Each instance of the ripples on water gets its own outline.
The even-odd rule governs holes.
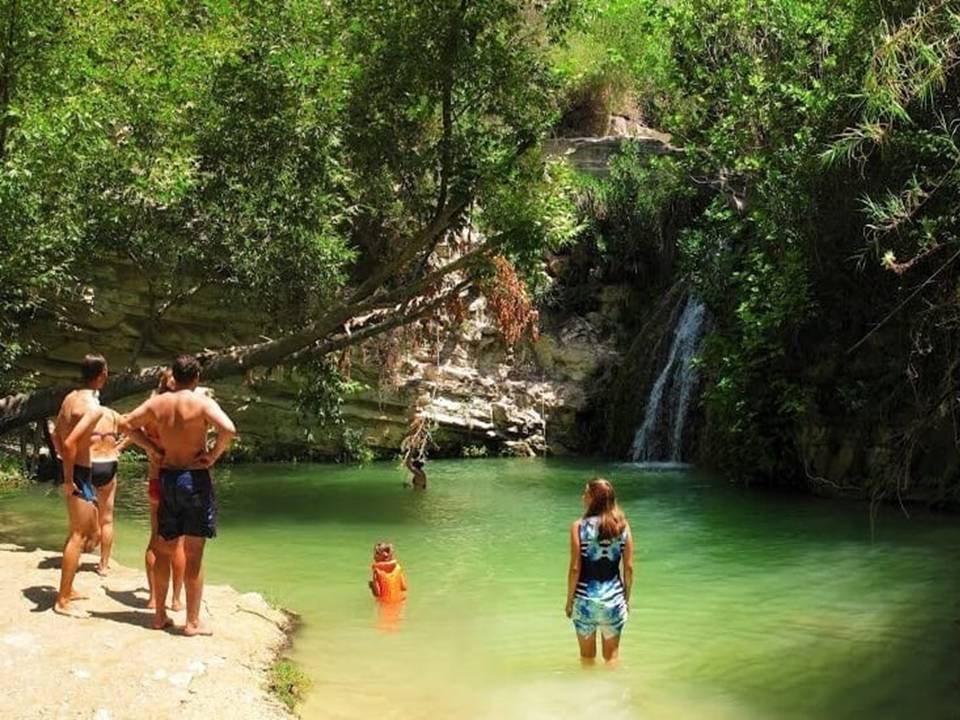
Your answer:
[[[241,466],[218,474],[222,535],[207,548],[208,579],[259,591],[302,614],[304,625],[291,652],[313,678],[314,689],[303,711],[306,718],[605,718],[956,718],[960,695],[954,663],[960,639],[957,558],[960,535],[955,519],[931,516],[907,521],[892,511],[884,513],[872,540],[865,506],[737,489],[679,469],[550,461],[482,460],[431,463],[428,493],[402,489],[403,474],[390,464],[359,469],[312,465]],[[599,472],[613,479],[633,528],[638,548],[633,608],[618,668],[579,669],[573,631],[563,614],[568,525],[578,512],[583,481]],[[38,491],[0,498],[0,529],[6,537],[50,548],[61,545],[65,522],[59,493]],[[394,540],[411,584],[410,599],[399,618],[380,617],[366,587],[372,546],[379,539]],[[119,495],[118,560],[139,566],[148,527],[143,470],[126,468]]]

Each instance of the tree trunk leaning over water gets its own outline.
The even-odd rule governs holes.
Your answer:
[[[243,374],[254,368],[268,368],[283,364],[292,364],[359,344],[371,338],[422,318],[463,294],[473,282],[471,270],[501,244],[498,238],[488,239],[460,258],[394,289],[385,289],[382,284],[389,276],[401,274],[425,252],[431,252],[440,237],[454,226],[467,203],[457,202],[449,205],[436,219],[402,246],[392,259],[384,262],[380,269],[353,291],[345,302],[337,305],[302,331],[274,340],[198,353],[203,378],[210,381]],[[12,395],[0,400],[0,435],[29,423],[54,415],[66,394],[73,388],[61,386]],[[105,404],[149,390],[157,385],[163,365],[112,375],[100,395]],[[450,288],[432,295],[430,290],[440,287],[443,280],[456,272],[462,272],[465,277]]]

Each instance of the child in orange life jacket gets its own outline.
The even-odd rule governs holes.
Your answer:
[[[399,603],[405,599],[407,587],[405,575],[400,563],[395,559],[393,544],[385,542],[378,542],[374,548],[374,561],[372,565],[372,579],[368,584],[374,596],[382,603]]]

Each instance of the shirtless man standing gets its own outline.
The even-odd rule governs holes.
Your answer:
[[[70,607],[70,601],[85,597],[73,591],[73,582],[85,543],[95,546],[99,540],[99,517],[96,492],[91,482],[91,435],[104,412],[95,394],[107,382],[108,370],[105,358],[92,354],[84,357],[80,367],[83,387],[69,393],[62,402],[56,421],[52,438],[62,460],[64,494],[67,502],[69,522],[69,531],[64,547],[58,596],[53,608],[55,612],[73,617],[88,617],[86,612]],[[155,455],[159,449],[137,430],[130,433],[133,441]]]
[[[177,539],[184,536],[186,601],[187,607],[184,635],[208,635],[212,632],[199,621],[203,585],[202,562],[205,540],[216,535],[216,504],[209,470],[228,448],[236,433],[233,422],[212,398],[194,391],[199,382],[200,366],[195,357],[183,354],[173,363],[174,390],[150,398],[122,419],[121,427],[125,430],[147,426],[155,428],[163,454],[160,476],[161,494],[158,512],[158,535],[154,580],[156,597],[165,599],[170,581],[171,558],[176,548]],[[158,601],[153,626],[156,630],[168,627],[172,622],[166,615],[165,603]],[[213,449],[207,449],[207,430],[211,425],[217,430],[217,437]]]

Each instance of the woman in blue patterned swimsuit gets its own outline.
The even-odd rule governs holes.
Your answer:
[[[572,523],[570,535],[570,559],[566,613],[573,621],[579,643],[581,659],[585,664],[592,663],[596,656],[596,634],[599,629],[602,639],[602,654],[607,663],[617,659],[621,632],[627,619],[633,576],[633,540],[627,520],[617,504],[613,487],[607,480],[596,478],[587,483],[583,496],[586,511],[582,517]]]

